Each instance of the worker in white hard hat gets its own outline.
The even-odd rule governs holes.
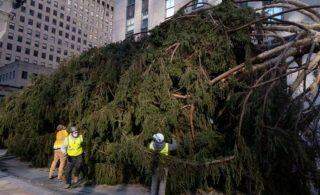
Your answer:
[[[78,132],[77,128],[73,126],[73,127],[70,128],[71,132],[69,136],[65,138],[64,143],[61,149],[67,156],[66,180],[66,184],[65,188],[70,188],[71,186],[71,181],[73,180],[73,184],[78,182],[78,176],[83,163],[83,136]],[[75,177],[72,179],[71,176],[73,169],[75,172]]]
[[[153,160],[154,160],[153,174],[152,178],[151,191],[151,195],[163,195],[165,194],[166,184],[166,178],[168,173],[168,169],[166,167],[162,170],[160,170],[158,165],[159,159],[159,155],[155,155]],[[165,136],[161,133],[157,133],[153,135],[153,140],[149,145],[149,149],[155,152],[155,154],[165,155],[165,156],[169,155],[170,151],[176,150],[177,148],[177,143],[175,139],[172,139],[172,144],[166,143],[164,137]],[[162,175],[162,179],[160,179],[160,175]],[[160,173],[160,171],[163,171],[163,174]]]

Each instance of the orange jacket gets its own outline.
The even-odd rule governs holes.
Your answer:
[[[62,130],[58,131],[56,135],[56,139],[54,145],[54,149],[60,149],[62,146],[66,137],[68,136],[68,132],[65,130]]]

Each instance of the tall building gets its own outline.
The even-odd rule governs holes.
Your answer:
[[[94,46],[100,46],[105,44],[111,42],[111,37],[114,6],[113,0],[27,0],[21,8],[11,11],[11,20],[9,21],[7,29],[0,41],[0,67],[15,61],[21,61],[37,65],[53,68],[57,68],[60,61],[69,57],[80,53]]]
[[[138,33],[145,32],[153,28],[172,16],[182,7],[187,4],[191,0],[116,0],[115,5],[115,10],[113,34],[113,42],[117,42],[123,40],[128,36]],[[222,2],[222,0],[198,0],[197,3],[190,7],[191,11],[205,7],[207,2],[212,5],[216,5]]]

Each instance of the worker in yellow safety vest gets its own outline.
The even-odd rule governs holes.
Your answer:
[[[159,159],[159,155],[163,155],[165,156],[169,155],[170,151],[176,150],[177,148],[177,144],[176,140],[172,139],[172,144],[166,143],[164,140],[164,136],[162,133],[158,133],[153,135],[153,140],[149,145],[149,149],[153,151],[155,155],[154,154],[153,165],[153,171],[151,189],[151,195],[165,195],[166,184],[166,180],[168,172],[168,168],[160,169],[159,168],[158,164]],[[163,171],[163,173],[162,174],[159,172]],[[160,179],[160,176],[162,176],[162,179]]]
[[[58,176],[58,179],[61,180],[63,179],[62,176],[66,161],[66,156],[61,150],[64,140],[68,135],[68,133],[65,126],[61,125],[58,125],[56,129],[56,139],[54,143],[53,150],[54,148],[54,158],[51,164],[49,174],[49,179],[52,179],[55,171],[56,166],[59,160]]]
[[[76,127],[71,127],[71,132],[69,136],[65,138],[62,150],[67,156],[66,180],[66,188],[70,188],[72,179],[71,175],[74,168],[75,173],[74,174],[75,176],[73,180],[74,183],[77,183],[80,170],[82,166],[83,160],[83,146],[82,148],[83,140],[83,136],[79,134],[79,133]]]

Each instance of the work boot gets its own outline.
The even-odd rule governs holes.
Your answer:
[[[79,179],[80,178],[75,176],[72,178],[73,182],[74,183],[78,183]]]
[[[66,177],[65,176],[61,176],[57,178],[59,179],[58,180],[62,182],[66,182]]]

